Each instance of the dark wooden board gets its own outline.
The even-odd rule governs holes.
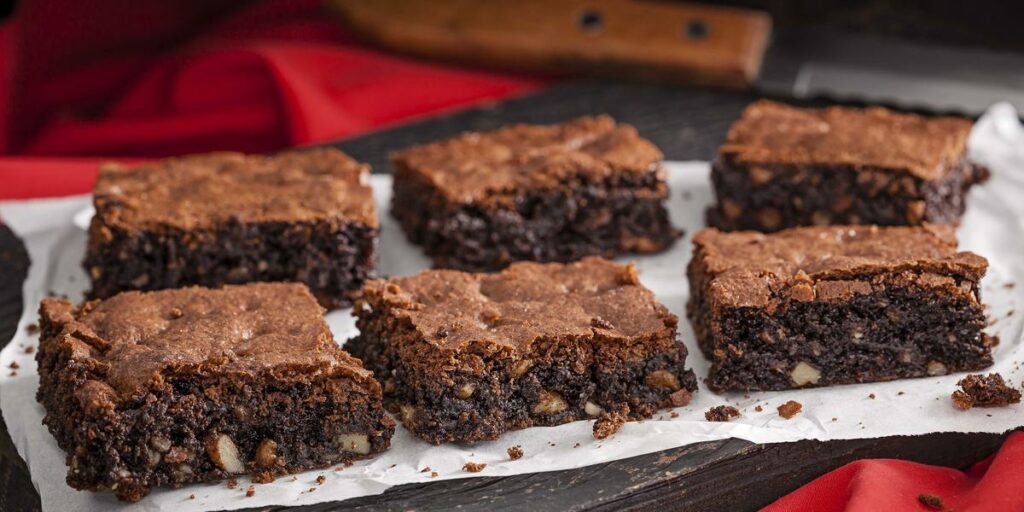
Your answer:
[[[736,439],[703,443],[579,469],[504,477],[489,477],[397,486],[379,496],[287,509],[309,511],[348,510],[642,510],[673,511],[756,510],[828,471],[856,459],[886,457],[954,467],[963,467],[994,453],[1004,436],[993,434],[935,434],[921,436],[826,442],[807,441],[770,445],[757,445]],[[632,124],[661,147],[669,160],[706,160],[713,156],[730,123],[753,97],[743,94],[645,84],[588,81],[560,85],[537,94],[416,122],[334,144],[361,160],[372,164],[376,172],[387,172],[387,151],[469,130],[492,128],[511,121],[552,122],[576,115],[605,112]],[[20,241],[0,224],[0,343],[9,342],[22,308],[21,287],[28,261]],[[0,433],[0,511],[38,511],[39,499],[4,427]],[[254,510],[285,510],[278,507]]]

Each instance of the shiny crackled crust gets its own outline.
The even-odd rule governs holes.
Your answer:
[[[254,284],[213,290],[193,288],[144,293],[127,292],[103,301],[93,301],[76,308],[65,300],[45,299],[40,307],[42,334],[38,355],[40,382],[37,398],[46,410],[44,422],[68,456],[68,484],[77,489],[114,492],[120,499],[136,501],[156,486],[174,486],[247,474],[266,482],[280,474],[326,466],[378,453],[388,447],[394,422],[382,412],[380,387],[367,370],[336,345],[322,317],[323,310],[303,286],[295,284]]]
[[[668,247],[679,235],[670,222],[663,204],[668,193],[660,151],[628,125],[617,124],[608,116],[581,118],[557,125],[514,125],[489,133],[468,133],[446,141],[410,148],[393,155],[394,185],[392,211],[411,241],[422,246],[438,267],[472,270],[496,270],[520,260],[569,262],[588,255],[613,256],[622,252],[656,252]]]
[[[792,228],[773,234],[747,232],[725,233],[710,228],[694,236],[694,255],[688,268],[691,296],[687,310],[702,350],[713,361],[707,385],[718,390],[762,390],[877,381],[979,369],[992,364],[991,348],[998,340],[983,333],[986,323],[978,285],[987,267],[987,260],[970,252],[958,252],[951,227],[943,226],[885,228],[861,226]]]
[[[749,229],[769,232],[800,225],[876,224],[881,225],[919,225],[925,223],[957,223],[964,210],[969,188],[988,179],[989,169],[966,159],[966,144],[972,124],[969,120],[945,117],[930,118],[878,108],[858,109],[835,107],[824,109],[803,109],[761,100],[751,105],[733,126],[712,167],[712,180],[718,203],[707,210],[707,224],[725,230]]]
[[[386,402],[398,412],[405,426],[418,436],[432,442],[493,440],[508,430],[594,418],[607,411],[637,419],[651,416],[660,407],[685,404],[696,387],[696,379],[684,366],[686,349],[676,338],[677,319],[638,282],[634,269],[598,258],[589,258],[569,265],[520,262],[497,274],[473,274],[454,271],[429,271],[410,277],[368,282],[354,310],[361,333],[346,345],[384,382]]]
[[[216,153],[167,159],[133,169],[110,165],[102,168],[94,190],[95,213],[89,231],[89,240],[84,265],[92,281],[91,298],[105,298],[125,290],[154,290],[191,285],[214,286],[260,281],[301,281],[308,285],[324,306],[337,307],[349,304],[349,293],[375,274],[378,224],[370,188],[364,183],[368,169],[335,149],[287,152],[271,157],[230,153]]]

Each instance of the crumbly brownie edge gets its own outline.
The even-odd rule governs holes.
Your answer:
[[[904,173],[855,166],[767,165],[745,165],[724,154],[712,166],[712,181],[718,203],[707,209],[706,218],[708,225],[724,230],[750,229],[768,232],[795,226],[839,224],[918,225],[924,223],[957,223],[965,208],[966,195],[970,187],[989,179],[989,170],[964,158],[959,161],[940,179],[929,181]]]
[[[448,352],[427,348],[411,326],[394,318],[379,304],[370,304],[368,309],[357,307],[360,334],[345,346],[383,381],[386,404],[412,433],[431,443],[495,440],[507,431],[535,426],[546,426],[596,418],[604,411],[627,411],[628,418],[636,420],[651,417],[659,408],[684,405],[697,387],[696,376],[684,366],[686,349],[675,337],[675,330],[635,341],[630,351],[635,352],[637,346],[649,347],[643,357],[629,356],[615,348],[620,340],[605,340],[597,333],[590,339],[537,339],[537,345],[547,347],[544,357],[523,357],[511,351],[499,351],[486,354]]]
[[[102,392],[102,370],[76,357],[76,350],[63,341],[72,334],[62,331],[62,326],[43,316],[43,332],[37,357],[41,381],[36,397],[47,412],[43,421],[67,455],[68,484],[76,489],[114,492],[121,500],[136,501],[146,496],[152,487],[181,485],[249,474],[259,481],[269,481],[276,475],[303,471],[372,456],[388,448],[395,422],[382,411],[380,388],[371,381],[364,385],[353,380],[343,372],[310,380],[301,375],[227,376],[182,372],[164,375],[164,380],[140,396],[115,405],[103,400],[83,401],[79,393]],[[76,336],[75,343],[102,343]]]
[[[476,271],[497,271],[514,261],[569,262],[590,255],[614,256],[624,252],[648,253],[666,250],[681,234],[671,223],[664,202],[669,192],[658,168],[642,174],[623,174],[601,182],[583,181],[562,184],[559,188],[513,192],[501,200],[480,203],[453,204],[431,184],[399,162],[395,162],[394,192],[391,210],[411,242],[422,246],[437,267]]]
[[[710,279],[696,254],[689,270],[692,297],[687,309],[702,351],[713,363],[706,383],[713,390],[775,390],[891,380],[982,369],[992,364],[991,347],[998,341],[982,332],[985,325],[984,310],[977,298],[977,282],[960,276],[940,285],[921,285],[930,278],[912,271],[868,277],[873,291],[836,302],[785,302],[771,312],[763,308],[739,307],[715,308],[709,305],[705,290]],[[969,287],[972,292],[962,293],[963,287]]]
[[[125,290],[153,290],[193,285],[212,287],[261,281],[303,281],[322,304],[329,309],[344,307],[351,303],[350,294],[376,275],[378,228],[344,221],[330,221],[291,223],[274,222],[251,224],[225,223],[212,230],[185,231],[170,227],[155,229],[126,229],[105,225],[102,214],[97,214],[92,221],[84,266],[93,283],[89,298],[106,298]]]

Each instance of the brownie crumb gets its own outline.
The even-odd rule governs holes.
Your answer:
[[[427,473],[432,471],[430,467],[428,466],[419,471],[422,473]]]
[[[9,374],[9,376],[13,377],[17,376],[17,372],[16,370],[12,370]]]
[[[315,487],[310,487],[307,492],[310,493],[311,493],[317,490],[316,489]]]
[[[327,478],[323,475],[319,475],[316,479],[316,483],[319,485],[323,485],[325,483],[326,479]]]
[[[431,478],[436,478],[438,475],[439,474],[435,471],[432,471],[430,475]]]
[[[670,418],[677,418],[679,417],[679,413],[674,411],[673,410],[670,414]]]
[[[227,488],[230,489],[235,489],[238,485],[238,481],[235,479],[229,479],[226,484]]]
[[[787,420],[792,418],[796,415],[800,413],[802,409],[802,404],[798,402],[790,400],[785,403],[781,405],[777,408],[779,416]]]
[[[578,442],[574,444],[573,448],[577,448],[581,446],[581,443]]]
[[[868,395],[868,398],[872,400],[876,399],[876,395],[873,393],[872,393]]]
[[[31,345],[25,347],[24,352],[26,354],[31,354],[35,352],[35,347]]]
[[[470,461],[464,464],[463,470],[468,472],[475,473],[482,471],[487,465],[486,463],[478,463]]]
[[[256,492],[255,487],[254,485],[250,485],[246,490],[245,495],[247,497],[252,497],[254,496]]]
[[[718,422],[726,422],[741,415],[736,407],[724,405],[720,405],[712,408],[705,412],[705,417],[707,421]]]
[[[760,405],[758,405],[754,407],[755,412],[761,412],[763,411],[763,407]]]
[[[628,418],[627,408],[623,408],[615,411],[602,411],[599,416],[593,427],[593,436],[598,439],[606,439],[615,433],[624,425]]]
[[[40,327],[38,324],[34,323],[30,323],[26,325],[26,333],[31,336],[38,334],[40,331]]]
[[[197,498],[196,497],[195,494],[190,494],[188,498],[189,500],[193,500]]]
[[[20,366],[16,361],[12,361],[9,366],[12,369],[16,369],[20,368]]]
[[[941,498],[935,495],[927,494],[922,494],[918,496],[918,501],[925,506],[935,510],[944,510],[945,508],[944,504]]]
[[[1004,286],[1004,288],[1009,289],[1011,289],[1015,287],[1015,283],[1013,282],[1007,282]]]
[[[517,460],[523,457],[524,452],[520,445],[515,445],[517,446],[512,446],[507,449],[508,456],[512,460]]]
[[[1018,403],[1021,399],[1021,392],[1006,383],[1001,375],[997,373],[990,373],[987,377],[979,374],[972,374],[965,377],[958,382],[961,389],[954,391],[951,397],[955,406],[963,410],[967,410],[973,407],[1000,407]]]

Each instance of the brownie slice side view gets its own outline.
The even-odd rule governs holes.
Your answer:
[[[688,269],[691,294],[687,310],[702,351],[713,363],[706,383],[714,390],[773,390],[890,380],[980,369],[992,365],[991,347],[999,341],[983,332],[986,323],[979,285],[988,261],[974,253],[957,251],[952,228],[942,224],[914,227],[841,226],[793,228],[769,235],[753,232],[724,233],[711,227],[694,236],[694,253]]]
[[[661,152],[650,142],[640,137],[632,126],[617,123],[608,116],[578,118],[559,125],[512,125],[489,133],[466,133],[456,138],[403,150],[393,155],[394,191],[391,211],[411,241],[421,246],[437,267],[467,270],[498,270],[518,260],[568,262],[590,255],[613,256],[624,252],[650,253],[668,248],[680,234],[671,224],[664,203],[668,194]]]
[[[878,107],[863,109],[836,107],[821,109],[798,108],[763,100],[750,105],[732,127],[713,166],[711,176],[718,203],[707,210],[707,225],[726,230],[755,230],[769,232],[793,226],[860,224],[895,225],[919,225],[925,223],[957,223],[965,208],[967,191],[974,185],[986,181],[990,171],[966,159],[967,141],[972,125],[970,120],[948,117],[927,117],[899,113]]]
[[[476,274],[447,270],[428,271],[414,276],[368,282],[354,309],[360,334],[346,345],[383,381],[386,402],[413,434],[432,443],[492,440],[510,430],[596,418],[606,413],[635,420],[650,417],[658,408],[685,405],[697,387],[693,372],[684,367],[686,348],[677,339],[677,318],[656,301],[652,293],[641,285],[632,266],[624,266],[593,256],[571,264],[520,262],[497,274]]]
[[[172,158],[130,169],[108,164],[101,169],[94,191],[95,208],[84,265],[92,281],[91,298],[104,298],[125,290],[154,290],[191,285],[216,286],[265,281],[304,282],[327,308],[349,305],[349,294],[375,275],[378,226],[371,190],[365,183],[368,168],[334,149],[286,152],[270,157],[232,153],[215,153]]]
[[[252,284],[218,289],[189,288],[151,292],[127,292],[76,307],[64,300],[46,299],[40,305],[42,333],[38,354],[40,382],[37,398],[47,412],[43,421],[67,455],[68,484],[76,489],[113,492],[122,500],[138,501],[156,486],[175,486],[247,474],[264,483],[281,474],[319,468],[370,456],[388,448],[395,422],[383,411],[380,386],[362,365],[336,345],[314,297],[301,284]]]

